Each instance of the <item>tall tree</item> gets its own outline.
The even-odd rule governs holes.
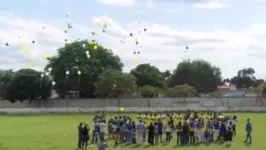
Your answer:
[[[167,79],[170,77],[171,77],[172,74],[170,70],[165,70],[167,71],[162,72],[164,78]]]
[[[80,91],[80,97],[87,97],[85,98],[95,97],[94,93],[95,89],[94,84],[97,80],[98,76],[106,69],[115,69],[121,71],[123,66],[121,62],[119,57],[114,55],[111,50],[106,49],[103,47],[92,42],[84,40],[85,41],[76,41],[70,44],[66,44],[65,47],[58,49],[58,55],[53,57],[49,59],[49,63],[45,68],[52,68],[51,73],[55,80],[57,84],[57,92],[63,97],[65,96],[67,91]]]
[[[15,72],[12,70],[0,70],[0,97],[5,98],[6,98],[6,95],[7,89],[9,85],[12,81],[14,78]]]
[[[176,69],[175,69],[173,74],[168,82],[169,87],[174,87],[178,85],[187,84],[194,87],[196,91],[202,93],[215,91],[218,85],[222,84],[222,81],[221,72],[219,68],[211,65],[211,64],[203,60],[196,60],[192,61],[188,60],[184,60],[184,61],[178,64]]]
[[[135,69],[131,70],[131,72],[130,73],[136,77],[136,82],[137,86],[141,87],[146,85],[150,85],[151,86],[160,88],[165,87],[165,80],[162,74],[159,69],[154,66],[152,66],[149,64],[139,64]]]
[[[7,99],[12,102],[14,102],[17,100],[22,101],[26,100],[30,100],[30,104],[32,100],[45,99],[46,99],[51,96],[51,93],[52,85],[48,78],[49,77],[41,77],[40,73],[34,70],[30,69],[22,69],[18,71],[17,71],[15,76],[11,83],[9,85],[7,89]]]
[[[264,80],[260,79],[257,80],[255,76],[254,77],[255,71],[253,68],[244,68],[240,70],[236,73],[238,74],[232,78],[231,77],[230,83],[236,85],[237,88],[247,88],[256,87],[260,85],[260,84],[264,82]]]
[[[130,74],[126,73],[122,73],[121,71],[108,69],[109,70],[105,70],[99,77],[98,80],[95,84],[96,90],[95,89],[95,94],[100,97],[116,97],[118,100],[118,104],[120,107],[120,101],[119,96],[124,93],[126,93],[133,92],[135,88],[136,84],[135,83],[135,77]]]

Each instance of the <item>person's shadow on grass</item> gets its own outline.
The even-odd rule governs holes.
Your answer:
[[[136,144],[130,147],[133,148],[138,148],[142,146],[140,144]]]
[[[144,145],[143,148],[148,148],[154,146],[150,144],[147,145]]]

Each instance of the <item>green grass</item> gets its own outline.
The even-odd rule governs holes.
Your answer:
[[[68,115],[45,115],[23,116],[0,116],[0,150],[75,150],[77,143],[77,126],[80,121],[84,121],[90,123],[92,119],[92,115]],[[114,150],[129,150],[133,149],[140,150],[148,149],[157,150],[181,149],[198,150],[221,150],[226,148],[230,148],[232,150],[243,150],[247,149],[258,150],[265,150],[266,146],[266,130],[265,132],[266,124],[266,114],[256,114],[245,113],[241,114],[235,114],[238,116],[237,135],[238,136],[234,137],[232,145],[229,147],[224,146],[226,145],[212,144],[207,146],[203,144],[197,147],[193,146],[183,147],[175,147],[175,139],[169,144],[160,144],[156,146],[150,146],[146,145],[139,147],[134,146],[136,145],[120,145],[115,148],[112,147],[114,143],[113,141],[108,141],[109,148],[107,149]],[[253,126],[253,144],[249,146],[243,143],[245,136],[244,129],[247,116],[251,118]],[[95,150],[97,146],[92,146],[87,149]],[[134,118],[135,114],[131,116]]]

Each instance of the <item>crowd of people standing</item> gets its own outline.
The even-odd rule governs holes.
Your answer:
[[[175,141],[177,145],[182,145],[206,143],[220,142],[223,143],[231,144],[234,135],[236,135],[237,116],[224,116],[220,113],[215,113],[201,114],[188,112],[181,115],[180,113],[150,114],[138,114],[136,117],[139,121],[136,123],[133,119],[128,116],[111,116],[107,121],[105,114],[100,115],[96,115],[93,119],[91,126],[92,127],[91,142],[89,143],[98,143],[99,150],[104,150],[107,146],[105,137],[108,137],[108,140],[114,140],[116,145],[122,143],[128,143],[145,144],[146,141],[150,144],[156,144],[165,142],[170,143],[176,135]],[[78,147],[81,149],[86,149],[90,139],[89,132],[90,129],[87,124],[81,123],[79,127],[79,138]],[[247,138],[245,142],[251,143],[251,134],[252,128],[249,118],[246,128]],[[163,139],[163,134],[165,134],[166,139]],[[145,122],[147,121],[151,122],[148,124]]]

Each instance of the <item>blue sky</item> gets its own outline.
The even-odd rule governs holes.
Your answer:
[[[64,39],[74,40],[78,38],[94,38],[88,34],[92,31],[100,32],[94,22],[107,23],[108,27],[106,35],[100,34],[97,38],[103,45],[111,49],[122,58],[125,65],[124,71],[128,71],[136,66],[135,61],[137,60],[141,63],[150,63],[157,66],[161,70],[170,69],[174,69],[177,63],[184,59],[189,58],[193,59],[202,58],[207,60],[221,68],[223,72],[223,77],[231,77],[236,74],[237,70],[247,67],[253,67],[256,71],[256,77],[265,78],[266,74],[265,69],[261,64],[266,63],[266,53],[264,41],[266,40],[266,22],[264,17],[266,1],[258,0],[183,0],[176,2],[173,0],[79,0],[75,2],[71,0],[22,0],[11,0],[2,2],[0,6],[0,40],[2,48],[0,46],[0,68],[22,68],[31,63],[30,67],[37,69],[46,64],[46,62],[38,58],[45,55],[54,55],[56,49],[64,44]],[[128,37],[129,32],[135,33],[139,39],[142,47],[140,56],[134,56],[132,53],[136,47],[133,40]],[[73,23],[73,28],[67,35],[63,33],[67,22]],[[17,50],[20,46],[30,51],[27,55]],[[142,29],[147,27],[148,33],[137,34]],[[68,11],[70,15],[68,19],[64,16]],[[122,45],[119,41],[124,40],[124,36],[126,43]],[[2,46],[7,42],[11,45],[8,47]],[[21,42],[16,38],[18,35],[22,37]],[[189,51],[184,53],[184,50],[188,45]],[[35,45],[30,44],[32,40],[36,41]],[[142,25],[136,25],[139,20]],[[45,26],[45,30],[41,28]]]

